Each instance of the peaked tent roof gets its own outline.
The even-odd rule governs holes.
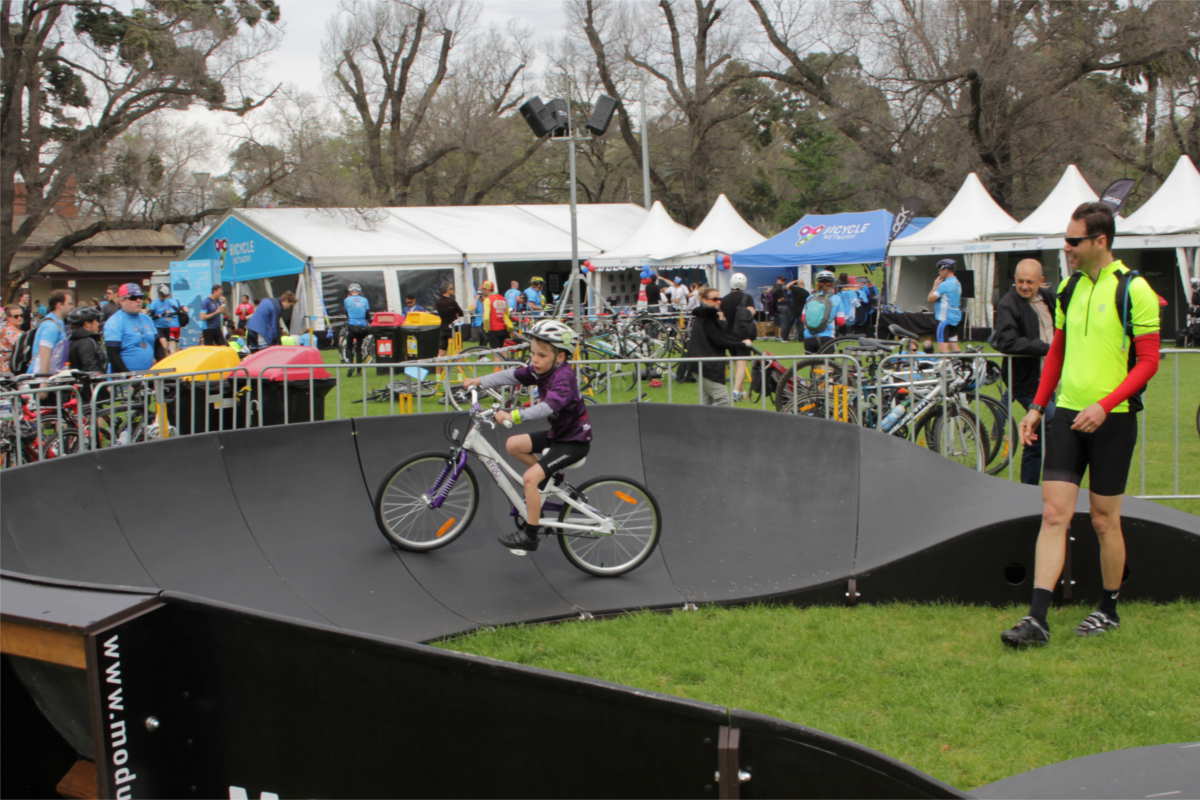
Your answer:
[[[1054,188],[1033,212],[1010,230],[999,233],[987,234],[984,238],[1018,238],[1030,236],[1059,236],[1065,231],[1071,214],[1081,203],[1098,201],[1098,196],[1084,178],[1074,164],[1067,167]]]
[[[634,233],[619,246],[591,259],[594,265],[601,268],[616,268],[642,265],[652,260],[666,258],[683,250],[691,236],[692,230],[674,221],[659,200],[655,201],[647,217]]]
[[[890,256],[923,255],[947,252],[963,252],[965,246],[990,234],[1003,235],[1017,225],[1017,221],[997,205],[975,173],[970,173],[964,180],[955,196],[942,212],[927,226],[919,232],[893,244]]]
[[[717,252],[729,253],[755,246],[767,239],[747,223],[734,207],[725,194],[721,193],[704,219],[691,234],[684,249],[676,257],[692,256]]]
[[[1200,232],[1200,173],[1187,155],[1181,155],[1171,173],[1158,190],[1139,209],[1124,220],[1124,225],[1118,222],[1117,235],[1153,235]]]
[[[854,212],[826,215],[807,215],[777,235],[755,246],[732,254],[732,263],[735,268],[771,267],[775,268],[807,264],[820,265],[834,265],[882,262],[886,248],[894,215],[884,209],[863,212]]]

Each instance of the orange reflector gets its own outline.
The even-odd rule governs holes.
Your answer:
[[[623,492],[619,491],[614,491],[614,494],[617,498],[626,503],[635,505],[639,502],[635,498]]]
[[[448,532],[453,527],[457,520],[454,516],[445,521],[435,533],[435,538],[440,538]]]
[[[806,404],[799,407],[798,411],[809,412],[816,408],[816,404]]]

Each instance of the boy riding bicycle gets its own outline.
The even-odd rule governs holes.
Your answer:
[[[526,502],[526,524],[513,533],[499,537],[499,542],[515,554],[522,555],[537,549],[540,534],[541,492],[549,477],[586,457],[590,448],[592,431],[587,411],[578,387],[574,370],[566,361],[574,350],[575,336],[573,329],[557,320],[545,319],[535,324],[526,335],[530,339],[531,353],[530,364],[477,378],[468,378],[462,385],[468,389],[478,386],[484,389],[514,385],[536,386],[538,402],[526,409],[498,410],[493,417],[497,422],[518,424],[544,419],[549,419],[551,429],[531,434],[518,434],[508,437],[506,451],[528,467],[523,476],[524,493]]]

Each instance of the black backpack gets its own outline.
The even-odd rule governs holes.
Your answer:
[[[1130,339],[1132,345],[1128,348],[1127,369],[1131,371],[1136,362],[1136,352],[1132,344],[1133,335],[1132,312],[1129,286],[1132,280],[1141,276],[1137,270],[1127,270],[1119,273],[1115,292],[1114,309],[1121,323],[1126,337]],[[1067,309],[1076,287],[1082,276],[1081,271],[1076,271],[1068,279],[1066,284],[1057,296],[1059,308],[1063,314],[1064,324],[1063,331],[1065,348],[1066,328],[1065,324]],[[1144,387],[1128,398],[1129,410],[1136,413],[1144,409],[1143,397]]]
[[[732,333],[740,339],[755,339],[757,336],[757,328],[755,324],[753,311],[748,305],[739,305],[735,313],[734,323],[732,327]]]

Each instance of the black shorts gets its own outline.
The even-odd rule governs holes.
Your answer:
[[[439,344],[438,346],[440,350],[447,350],[452,336],[451,330],[447,328],[442,328],[439,332]]]
[[[202,344],[210,346],[224,346],[226,342],[222,332],[219,328],[207,328],[202,330]]]
[[[752,350],[744,345],[740,344],[729,348],[730,356],[739,357],[746,357],[752,355]]]
[[[486,346],[493,348],[499,348],[503,347],[505,342],[508,337],[508,332],[505,330],[497,331],[485,331],[483,340]]]
[[[1087,433],[1071,430],[1071,426],[1079,412],[1058,408],[1046,426],[1045,435],[1043,481],[1063,481],[1079,485],[1085,472],[1090,472],[1090,492],[1105,496],[1116,496],[1124,493],[1137,436],[1137,414],[1126,412],[1109,414],[1103,424],[1095,432]]]
[[[539,455],[539,462],[548,477],[585,458],[590,450],[590,442],[561,441],[555,442],[550,440],[548,431],[541,431],[530,434],[533,454]]]

